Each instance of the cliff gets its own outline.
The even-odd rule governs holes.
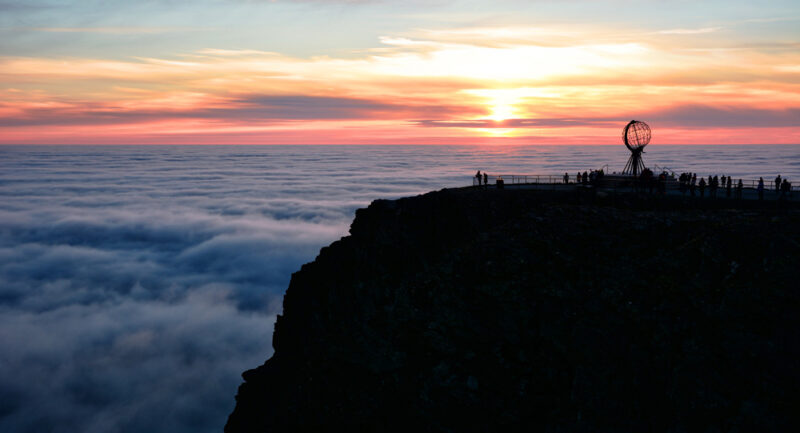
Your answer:
[[[293,275],[274,333],[274,356],[257,369],[246,371],[226,433],[310,431],[400,431],[465,432],[511,431],[660,432],[785,431],[798,421],[795,400],[800,384],[800,285],[797,281],[800,252],[800,212],[796,209],[725,209],[732,202],[707,202],[525,191],[464,189],[441,191],[394,201],[379,200],[358,211],[348,236],[322,249],[318,257]]]

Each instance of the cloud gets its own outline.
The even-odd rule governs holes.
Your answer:
[[[37,4],[31,1],[2,1],[0,4],[0,11],[11,13],[18,12],[22,12],[39,10],[48,8],[49,7],[43,4]]]
[[[85,101],[66,101],[17,109],[15,114],[0,118],[0,127],[71,125],[104,125],[164,121],[170,119],[204,119],[255,124],[299,120],[329,120],[406,118],[410,116],[436,113],[441,114],[470,111],[467,107],[433,105],[426,101],[407,99],[405,104],[384,102],[362,98],[357,98],[299,95],[273,95],[251,94],[224,98],[206,97],[200,94],[195,98],[189,95],[182,99],[187,102],[184,106],[177,105],[178,96],[171,107],[169,99],[158,101],[114,105]]]
[[[241,371],[257,366],[270,356],[272,326],[291,273],[315,257],[320,248],[344,234],[356,208],[364,206],[374,198],[413,195],[444,185],[459,185],[465,169],[442,170],[438,158],[427,162],[407,159],[416,149],[348,153],[341,148],[297,147],[244,148],[120,147],[81,147],[0,149],[0,344],[0,431],[9,432],[219,432],[233,406]]]
[[[191,431],[220,431],[231,405],[230,398],[236,378],[246,364],[257,365],[269,355],[268,344],[273,316],[240,313],[222,299],[196,294],[188,300],[174,304],[128,300],[102,305],[65,304],[56,309],[37,313],[6,309],[0,317],[2,347],[15,349],[4,354],[0,385],[6,406],[0,424],[4,431],[72,431],[95,432],[122,431],[178,432]]]
[[[408,196],[445,186],[465,185],[476,169],[517,173],[556,173],[582,166],[595,167],[617,160],[621,166],[629,155],[622,145],[599,147],[493,146],[489,147],[379,147],[361,148],[314,146],[210,147],[0,147],[0,432],[107,432],[194,433],[219,432],[232,408],[241,372],[261,364],[270,354],[272,326],[291,273],[315,257],[321,247],[345,234],[354,212],[376,198]],[[735,165],[752,170],[752,158],[768,158],[760,148],[747,153],[728,152],[746,160]],[[713,151],[692,149],[692,161],[721,161]],[[793,164],[794,148],[785,145],[775,163]],[[542,124],[581,121],[577,119],[537,119]],[[683,147],[665,154],[686,161]],[[594,137],[569,136],[569,145]],[[791,173],[797,167],[786,165],[780,172]],[[664,148],[652,145],[651,158]],[[662,121],[677,114],[664,111]],[[525,144],[549,137],[530,137]],[[618,141],[618,127],[611,134]]]
[[[317,249],[343,231],[336,218],[327,226],[285,214],[283,220],[272,217],[217,216],[185,211],[137,211],[107,192],[77,188],[73,206],[51,207],[40,203],[29,208],[3,212],[0,276],[0,344],[4,349],[0,388],[8,389],[16,403],[0,421],[2,431],[70,431],[105,432],[123,428],[132,431],[219,431],[230,408],[240,372],[261,363],[270,353],[271,327],[290,274],[316,254]],[[113,211],[99,203],[81,203],[87,196],[110,204]],[[306,205],[307,217],[316,213]]]
[[[316,160],[313,155],[285,157],[271,155],[195,154],[193,150],[101,151],[93,147],[52,154],[34,149],[21,151],[3,149],[0,197],[0,417],[0,432],[107,432],[111,431],[184,432],[219,432],[232,408],[241,372],[262,363],[270,354],[272,326],[291,273],[318,254],[319,248],[344,234],[355,208],[363,206],[374,192],[338,192],[325,186],[326,180],[294,172],[299,159]]]
[[[553,118],[519,118],[497,121],[490,119],[460,120],[440,120],[428,119],[416,121],[418,125],[426,127],[449,128],[553,128],[576,127],[607,127],[614,123],[624,122],[632,118],[643,118],[666,126],[688,128],[768,128],[794,127],[800,124],[800,108],[774,109],[763,109],[744,106],[724,106],[718,107],[695,104],[684,104],[656,110],[634,113],[621,111],[618,115]]]
[[[188,27],[33,27],[31,28],[20,28],[20,30],[28,30],[55,33],[91,33],[111,35],[117,34],[121,35],[130,34],[155,34],[192,31],[200,31],[208,29]]]
[[[693,128],[713,127],[742,128],[795,127],[800,124],[800,108],[773,109],[753,108],[745,106],[712,106],[696,104],[688,104],[652,112],[646,115],[649,119],[673,126]]]
[[[792,74],[797,59],[792,54],[793,42],[756,41],[748,48],[735,38],[720,44],[729,47],[705,48],[685,38],[670,38],[628,29],[588,28],[578,31],[566,25],[536,27],[476,25],[472,27],[395,32],[380,38],[379,46],[353,52],[301,57],[246,47],[197,49],[174,55],[147,55],[131,58],[0,57],[0,76],[8,89],[0,89],[0,140],[5,143],[279,143],[331,143],[374,142],[414,143],[465,138],[464,128],[485,129],[575,126],[610,112],[622,112],[621,107],[671,107],[692,105],[697,101],[717,107],[790,109],[796,105],[797,91]],[[690,35],[716,31],[722,27],[666,29],[661,33]],[[502,110],[494,118],[517,117],[501,125],[474,120]],[[768,140],[789,140],[771,135]],[[473,131],[473,139],[483,132]]]
[[[485,119],[455,121],[449,120],[421,120],[417,121],[419,125],[429,127],[436,127],[477,128],[553,128],[583,126],[605,126],[606,123],[615,121],[619,122],[622,118],[545,118],[540,118],[536,119],[508,119],[500,121]]]
[[[796,16],[792,17],[775,17],[755,18],[742,20],[741,22],[746,23],[770,23],[779,22],[796,21],[800,21],[800,17]]]
[[[251,115],[263,117],[286,119],[331,119],[364,118],[374,117],[378,113],[384,111],[397,111],[400,107],[380,102],[354,98],[306,96],[302,95],[280,96],[255,96],[237,98],[236,102],[252,109]]]
[[[718,27],[709,27],[689,29],[685,28],[679,28],[663,30],[656,32],[657,34],[672,35],[692,35],[713,33],[718,31],[722,29],[723,27],[716,26]]]
[[[270,356],[272,328],[291,274],[316,256],[321,248],[345,234],[356,209],[375,199],[413,195],[446,185],[460,185],[478,157],[459,162],[466,167],[443,168],[440,161],[452,151],[431,149],[435,158],[408,159],[419,152],[414,148],[372,149],[362,152],[340,147],[69,147],[0,148],[0,384],[0,432],[106,432],[191,433],[220,432],[232,407],[241,372],[261,364]]]

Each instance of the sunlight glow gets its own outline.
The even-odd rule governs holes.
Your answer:
[[[496,104],[491,107],[491,114],[489,118],[497,122],[500,122],[514,117],[513,110],[512,106],[507,104]]]
[[[479,130],[486,136],[493,137],[510,137],[516,132],[514,128],[488,128]]]
[[[207,140],[276,143],[345,143],[354,142],[427,143],[460,142],[471,137],[498,137],[532,141],[569,139],[594,143],[617,143],[617,124],[631,118],[644,118],[664,132],[658,135],[678,143],[688,139],[709,142],[796,142],[800,105],[800,52],[752,48],[728,49],[710,42],[699,48],[690,38],[714,38],[717,32],[696,31],[626,33],[620,29],[494,28],[465,28],[461,29],[425,30],[380,37],[381,46],[342,56],[295,57],[275,52],[246,49],[204,48],[170,57],[70,58],[0,56],[0,115],[0,142],[62,142],[68,138],[77,142],[175,142],[178,136],[187,143]],[[697,123],[700,117],[710,119],[711,124]]]

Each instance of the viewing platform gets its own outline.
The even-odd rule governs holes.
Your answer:
[[[594,181],[577,183],[575,174],[570,174],[569,179],[566,183],[563,175],[547,174],[490,174],[486,173],[487,185],[483,185],[483,177],[479,185],[478,177],[472,176],[472,186],[490,189],[506,188],[513,189],[530,189],[560,191],[583,190],[592,190],[613,193],[635,193],[656,195],[661,194],[656,177],[651,181],[652,185],[630,175],[616,174],[607,174]],[[741,196],[737,197],[737,186],[739,179],[734,179],[729,196],[727,187],[717,187],[715,192],[707,184],[701,194],[701,188],[695,184],[694,196],[688,186],[682,187],[675,175],[671,173],[666,176],[663,194],[675,197],[693,198],[699,200],[749,200],[758,201],[758,179],[742,179],[743,186]],[[795,202],[800,202],[800,186],[792,185],[787,193],[776,189],[774,180],[764,180],[763,201],[774,201],[783,200]]]

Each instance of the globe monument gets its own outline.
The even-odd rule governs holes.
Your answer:
[[[648,124],[643,121],[632,120],[624,127],[622,135],[623,141],[626,147],[631,151],[631,155],[626,164],[623,170],[623,174],[628,174],[634,176],[638,176],[645,168],[642,157],[642,153],[644,153],[644,147],[651,141],[651,130]]]

